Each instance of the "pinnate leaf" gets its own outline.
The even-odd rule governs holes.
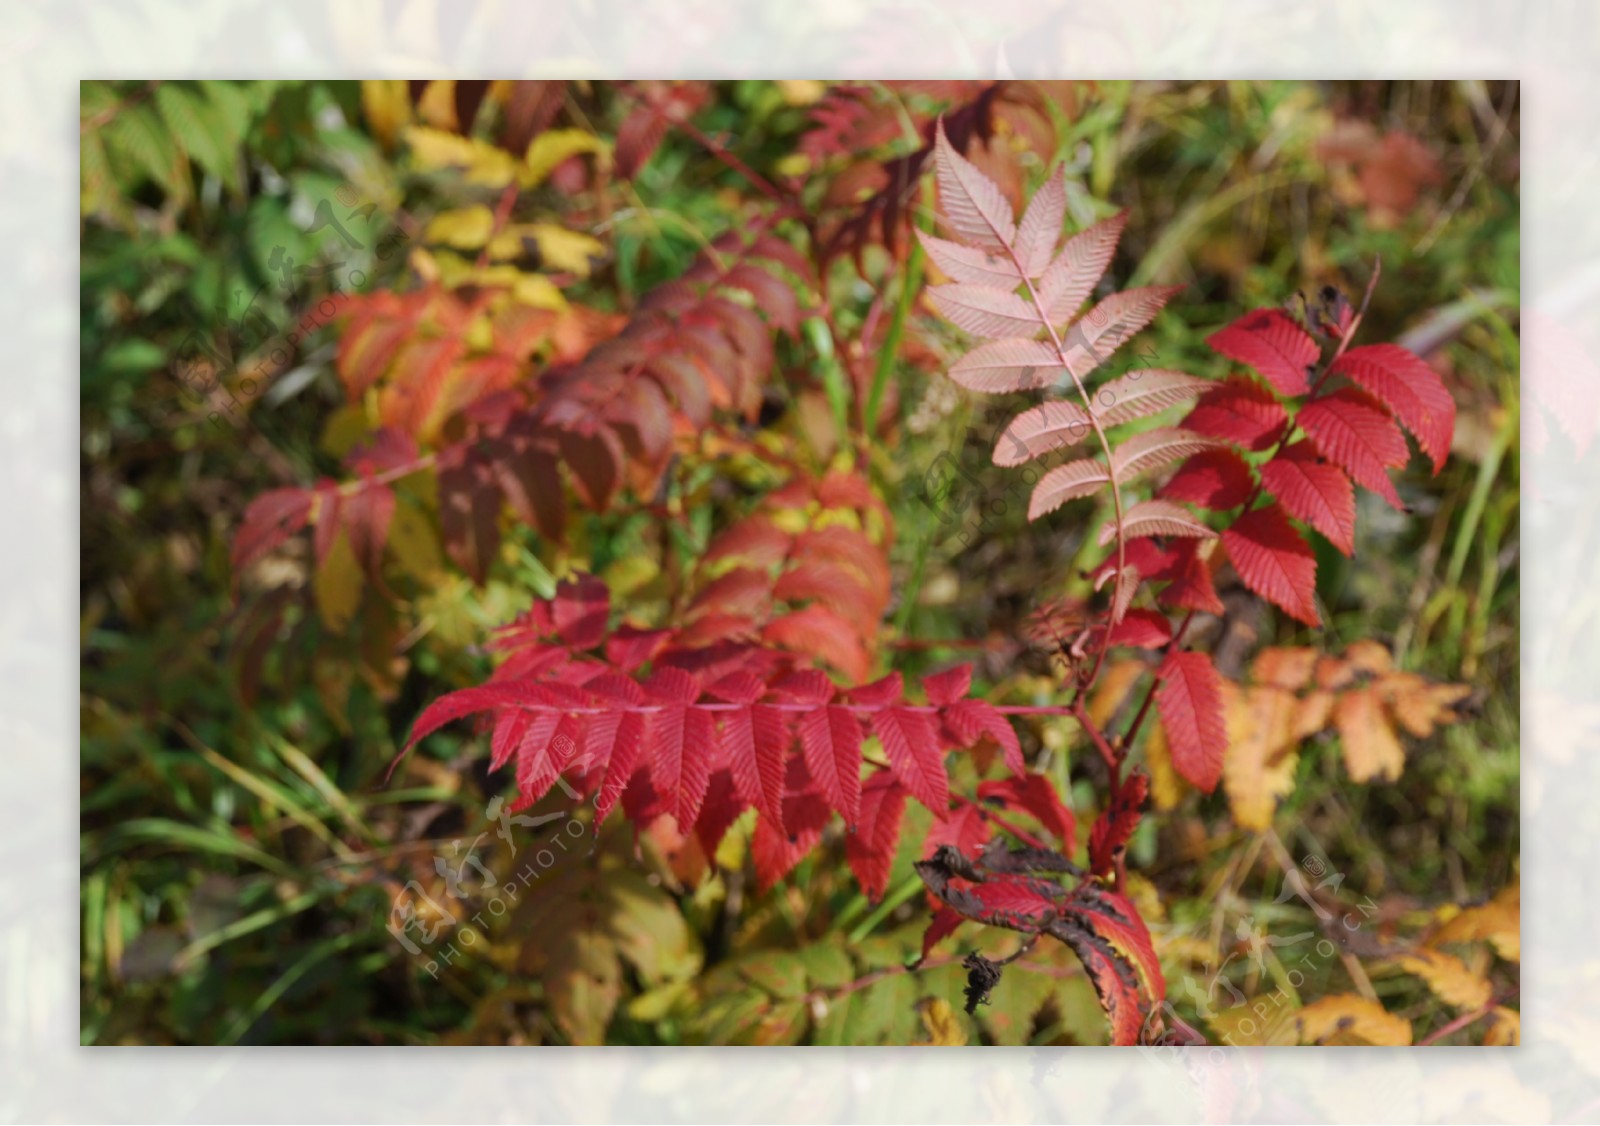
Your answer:
[[[1217,534],[1181,506],[1165,500],[1155,499],[1136,504],[1124,513],[1123,526],[1125,538],[1129,539],[1158,535],[1206,538],[1214,538]],[[1102,528],[1098,539],[1101,545],[1109,544],[1116,536],[1116,523],[1111,519]]]
[[[1016,244],[1017,254],[1029,278],[1039,277],[1050,264],[1057,243],[1060,238],[1067,202],[1064,168],[1058,168],[1054,174],[1050,175],[1036,192],[1025,211],[1017,232]]]
[[[951,231],[963,241],[989,250],[1004,250],[1015,244],[1016,230],[1012,208],[997,185],[957,151],[949,141],[941,121],[937,127],[935,147],[935,164],[941,216]]]
[[[1128,214],[1125,210],[1095,224],[1067,240],[1040,280],[1039,293],[1052,325],[1075,313],[1107,270],[1126,223]]]
[[[1155,369],[1134,370],[1107,383],[1094,392],[1091,398],[1094,415],[1105,427],[1146,417],[1195,398],[1217,385],[1212,381],[1174,371]]]
[[[1113,450],[1114,475],[1119,483],[1126,483],[1137,475],[1157,469],[1171,463],[1214,448],[1218,445],[1217,440],[1175,428],[1158,428],[1133,435]]]
[[[1389,415],[1365,393],[1349,388],[1342,388],[1309,403],[1298,413],[1297,421],[1317,450],[1328,460],[1346,471],[1355,482],[1379,494],[1395,509],[1405,509],[1388,475],[1388,468],[1404,466],[1408,453],[1404,438]]]
[[[1286,448],[1260,468],[1264,491],[1275,497],[1289,514],[1323,533],[1335,547],[1348,557],[1354,548],[1355,516],[1354,491],[1349,477],[1338,467],[1321,460],[1310,442],[1300,442]]]
[[[1094,433],[1088,412],[1069,400],[1049,400],[1025,411],[1011,421],[996,443],[993,458],[994,464],[1002,466],[1016,466],[1051,452],[1072,447]]]
[[[1025,339],[1008,339],[994,342],[976,348],[951,367],[949,374],[954,381],[971,390],[986,393],[999,393],[1036,389],[1050,385],[1067,374],[1057,352],[1050,343]]]
[[[1313,338],[1280,309],[1259,309],[1245,315],[1206,339],[1210,347],[1221,354],[1256,369],[1279,393],[1289,397],[1301,396],[1309,392],[1308,369],[1314,368],[1320,355],[1320,349]]]
[[[918,229],[916,233],[926,252],[938,269],[958,283],[1014,289],[1024,280],[1014,261],[1009,254],[992,252],[978,247],[971,247],[930,235]]]
[[[1182,777],[1206,793],[1211,793],[1220,779],[1227,745],[1220,677],[1209,656],[1199,651],[1170,652],[1160,667],[1156,702],[1167,737],[1172,763]]]
[[[936,730],[928,714],[905,706],[889,706],[872,713],[872,728],[882,744],[891,769],[910,794],[940,818],[946,817],[949,805],[948,782]]]
[[[1053,468],[1042,477],[1031,495],[1028,516],[1030,521],[1038,519],[1070,500],[1093,494],[1112,480],[1104,462],[1091,458],[1078,460]]]
[[[1315,603],[1316,564],[1314,554],[1277,504],[1271,504],[1244,514],[1222,534],[1223,545],[1245,585],[1295,618],[1313,627],[1320,625],[1320,616]]]
[[[1456,415],[1455,402],[1436,371],[1418,356],[1399,345],[1386,343],[1353,348],[1338,359],[1331,370],[1350,379],[1390,409],[1394,415],[1416,438],[1423,451],[1432,460],[1435,475],[1441,470],[1450,450]]]
[[[1204,395],[1183,422],[1183,426],[1198,433],[1229,441],[1247,450],[1258,451],[1267,449],[1277,441],[1288,418],[1284,409],[1269,390],[1252,380],[1244,378],[1232,378]]]
[[[931,287],[929,295],[935,306],[952,324],[974,335],[995,339],[1023,337],[1043,327],[1032,306],[1014,293],[985,286],[952,284]]]
[[[1230,449],[1205,449],[1191,456],[1172,478],[1158,490],[1158,495],[1169,500],[1186,502],[1215,511],[1224,511],[1244,504],[1253,492],[1255,481],[1252,470],[1239,454]]]
[[[859,814],[861,752],[862,734],[859,720],[848,707],[829,705],[802,714],[799,723],[800,742],[808,769],[832,807],[853,824]]]
[[[845,838],[846,859],[862,888],[874,900],[880,899],[885,891],[899,838],[907,792],[889,771],[877,771],[861,787],[859,815],[852,830]]]

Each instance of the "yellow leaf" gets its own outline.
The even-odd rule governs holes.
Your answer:
[[[531,233],[537,241],[542,262],[554,270],[574,273],[587,278],[590,268],[590,259],[602,257],[605,249],[599,241],[588,235],[568,230],[555,224],[541,223],[533,225]]]
[[[947,1001],[942,998],[930,998],[920,1004],[920,1015],[927,1039],[920,1042],[934,1046],[964,1046],[967,1042],[967,1033]]]
[[[1378,688],[1369,685],[1345,691],[1334,706],[1334,721],[1342,741],[1346,769],[1352,781],[1363,783],[1380,776],[1391,781],[1400,777],[1404,764],[1404,751],[1384,713]]]
[[[806,106],[814,104],[822,98],[826,92],[826,84],[816,80],[777,80],[775,84],[787,105],[794,106]]]
[[[417,113],[420,119],[429,126],[458,133],[466,132],[472,124],[458,121],[455,106],[455,80],[446,79],[429,81],[417,103]]]
[[[1482,1042],[1486,1046],[1513,1046],[1520,1045],[1520,1013],[1503,1007],[1496,1007],[1491,1012]]]
[[[1297,757],[1293,748],[1291,725],[1296,705],[1295,696],[1285,689],[1262,685],[1246,688],[1224,680],[1223,691],[1229,743],[1223,763],[1223,781],[1235,822],[1242,828],[1259,832],[1269,828],[1278,802],[1292,790]]]
[[[1379,675],[1393,671],[1392,657],[1388,649],[1380,643],[1370,640],[1359,640],[1349,645],[1345,651],[1345,658],[1353,669],[1375,675]]]
[[[1316,651],[1305,647],[1272,647],[1263,650],[1256,658],[1252,666],[1252,678],[1255,683],[1275,686],[1291,691],[1298,691],[1308,683],[1317,659]]]
[[[1110,723],[1126,700],[1133,686],[1146,670],[1146,666],[1142,661],[1131,659],[1114,662],[1104,670],[1097,682],[1087,707],[1089,716],[1096,726],[1102,730]]]
[[[603,164],[609,163],[610,147],[606,142],[590,133],[576,129],[549,130],[537,136],[529,144],[519,178],[522,186],[531,188],[543,182],[557,166],[572,157],[586,152],[595,154]]]
[[[1464,909],[1449,919],[1430,937],[1429,946],[1488,940],[1501,957],[1508,961],[1520,961],[1520,885],[1514,884],[1501,891],[1489,904]]]
[[[438,534],[426,517],[415,505],[401,501],[396,506],[390,523],[388,545],[397,562],[410,575],[426,584],[438,576],[443,566],[439,548]]]
[[[613,597],[619,599],[628,597],[653,580],[660,574],[660,565],[653,556],[640,552],[627,552],[606,567],[602,574]]]
[[[1408,1021],[1383,1009],[1379,1004],[1355,994],[1339,994],[1320,999],[1304,1007],[1297,1015],[1301,1043],[1349,1044],[1362,1042],[1379,1046],[1409,1046],[1412,1041],[1412,1030]]]
[[[1457,718],[1450,708],[1471,693],[1468,685],[1434,684],[1413,673],[1395,673],[1382,679],[1381,687],[1394,717],[1407,732],[1419,738],[1431,736],[1440,722],[1452,722]]]
[[[531,307],[563,312],[568,306],[566,301],[559,288],[547,278],[536,274],[518,273],[512,291],[517,301]]]
[[[1354,669],[1342,659],[1329,655],[1318,657],[1315,667],[1315,684],[1325,690],[1336,691],[1347,686],[1353,682],[1355,676]]]
[[[467,182],[495,188],[507,186],[519,173],[519,166],[510,154],[485,142],[436,129],[420,126],[412,126],[404,132],[415,164],[420,168],[429,171],[450,168],[465,169]]]
[[[363,112],[372,131],[385,149],[392,149],[401,132],[411,121],[411,105],[406,82],[402,80],[368,80],[361,83],[361,96]]]
[[[363,574],[347,537],[342,529],[338,534],[326,558],[317,568],[313,580],[314,593],[319,613],[326,625],[334,632],[343,632],[359,607],[363,585]]]
[[[490,239],[494,224],[493,212],[486,205],[476,205],[470,207],[443,212],[428,221],[424,237],[431,243],[441,243],[458,249],[473,250],[480,248]]]
[[[1392,964],[1404,971],[1422,979],[1434,995],[1447,1004],[1462,1008],[1475,1009],[1487,1004],[1492,990],[1488,980],[1476,974],[1460,959],[1440,951],[1420,950],[1392,958]]]
[[[1162,811],[1172,810],[1181,799],[1187,784],[1176,772],[1171,761],[1170,752],[1164,727],[1158,721],[1153,725],[1144,747],[1145,762],[1149,772],[1151,783],[1151,797],[1156,809]]]
[[[1288,1004],[1280,1004],[1259,1000],[1256,1004],[1239,1003],[1207,1016],[1207,1024],[1218,1041],[1228,1046],[1290,1046],[1298,1043],[1297,1011]]]
[[[336,458],[342,459],[357,443],[373,430],[364,403],[348,403],[333,413],[323,427],[320,444],[323,451]]]
[[[1326,728],[1331,718],[1335,695],[1327,691],[1315,689],[1297,701],[1292,727],[1292,738],[1297,743],[1309,738]]]

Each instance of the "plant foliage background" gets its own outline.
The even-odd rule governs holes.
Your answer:
[[[82,86],[82,1035],[85,1043],[1104,1043],[1113,1031],[1073,950],[966,923],[924,947],[934,909],[914,865],[942,842],[972,854],[998,808],[1085,860],[1109,796],[1082,717],[1066,716],[1054,607],[1090,596],[1099,522],[1086,501],[1030,523],[1027,487],[990,457],[1015,408],[970,393],[945,374],[971,347],[926,293],[939,277],[911,228],[934,232],[933,120],[1017,206],[1058,172],[1068,232],[1126,211],[1112,287],[1185,286],[1131,345],[1143,365],[1219,380],[1232,369],[1205,339],[1246,312],[1337,289],[1356,302],[1382,259],[1360,341],[1398,341],[1428,359],[1457,406],[1449,460],[1396,475],[1403,513],[1362,491],[1354,552],[1316,536],[1316,606],[1280,614],[1224,568],[1190,639],[1235,683],[1219,788],[1196,791],[1155,725],[1134,752],[1152,793],[1127,846],[1119,889],[1148,928],[1166,1027],[1220,1042],[1510,1043],[1517,1039],[1518,116],[1515,84],[455,83],[109,82]],[[527,810],[469,723],[433,734],[385,777],[428,703],[486,680],[538,636],[595,644],[567,578],[589,574],[629,622],[617,663],[667,625],[712,644],[756,627],[766,647],[817,662],[850,688],[892,672],[942,693],[938,672],[971,661],[973,697],[1010,710],[1008,730],[949,760],[950,789],[982,796],[958,819],[935,822],[922,792],[881,841],[797,809],[788,839],[766,837],[752,813],[685,835],[716,783],[658,808],[636,794],[604,827],[551,773]],[[1099,727],[1139,709],[1138,659],[1118,649],[1085,704]],[[799,561],[764,597],[737,576],[779,533]],[[971,951],[1011,961],[973,1017],[960,1012]],[[1048,795],[990,792],[1013,753],[1048,783]],[[886,798],[870,783],[827,795],[862,824]],[[510,659],[485,644],[529,609]]]

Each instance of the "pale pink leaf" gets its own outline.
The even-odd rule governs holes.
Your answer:
[[[997,442],[993,457],[994,464],[1004,466],[1019,465],[1053,451],[1072,447],[1093,434],[1093,427],[1089,416],[1079,405],[1067,400],[1051,400],[1029,409],[1012,420]]]
[[[954,284],[931,287],[929,294],[938,310],[957,327],[975,335],[991,338],[1006,338],[1024,336],[1043,327],[1033,307],[1016,294],[988,286]]]
[[[930,235],[918,229],[917,234],[927,255],[939,269],[955,282],[1015,289],[1023,280],[1016,263],[1009,254],[989,252],[981,248],[966,246]]]
[[[960,238],[974,245],[994,250],[1004,250],[1014,244],[1016,231],[1012,209],[999,187],[952,147],[940,121],[937,129],[935,160],[941,213],[949,229]]]
[[[1127,220],[1127,212],[1123,211],[1093,225],[1069,239],[1041,278],[1039,287],[1040,297],[1052,322],[1056,323],[1076,312],[1108,267]]]
[[[1049,265],[1061,233],[1067,202],[1064,169],[1058,168],[1056,173],[1048,178],[1035,194],[1024,214],[1019,227],[1016,242],[1017,254],[1028,277],[1037,279]]]
[[[950,368],[949,375],[954,381],[971,390],[988,393],[1000,393],[1041,388],[1053,384],[1066,373],[1054,348],[1047,342],[1023,339],[1006,339],[979,346]]]
[[[1124,513],[1123,526],[1126,539],[1132,539],[1145,536],[1161,535],[1212,538],[1217,534],[1198,520],[1194,515],[1180,505],[1165,500],[1149,500],[1134,506]],[[1102,527],[1098,542],[1103,546],[1113,541],[1116,536],[1116,521],[1111,519]]]
[[[1103,385],[1092,394],[1092,409],[1097,419],[1106,426],[1128,422],[1152,415],[1195,398],[1216,385],[1213,381],[1175,371],[1149,369],[1132,371]]]
[[[1115,450],[1113,459],[1114,475],[1119,483],[1124,483],[1136,476],[1220,445],[1220,442],[1195,433],[1174,428],[1160,428],[1133,435]]]
[[[1030,501],[1028,517],[1031,522],[1059,507],[1067,501],[1092,494],[1109,482],[1111,478],[1104,463],[1093,459],[1083,459],[1059,466],[1046,473],[1035,488]]]
[[[1100,302],[1070,327],[1061,339],[1068,368],[1081,379],[1107,360],[1118,347],[1149,324],[1164,305],[1181,287],[1143,287],[1116,293]]]

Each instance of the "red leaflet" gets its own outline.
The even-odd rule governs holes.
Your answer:
[[[949,804],[948,782],[936,729],[929,715],[903,706],[890,706],[872,714],[872,728],[882,744],[892,770],[909,792],[939,818],[947,816]]]
[[[1025,769],[1019,740],[1009,721],[988,701],[980,699],[957,700],[943,711],[945,726],[955,737],[955,745],[971,745],[985,737],[993,739],[1001,748],[1007,768],[1020,775]]]
[[[254,499],[246,509],[240,528],[234,539],[231,556],[235,585],[244,570],[270,553],[305,526],[309,517],[313,495],[310,490],[295,488],[271,490]]]
[[[839,811],[849,824],[859,816],[861,751],[862,734],[859,720],[847,707],[831,705],[802,713],[799,723],[800,740],[807,767],[833,808]]]
[[[922,682],[924,691],[929,703],[937,707],[947,708],[963,700],[970,693],[973,668],[970,663],[963,663],[941,672],[924,677]]]
[[[1224,612],[1224,606],[1216,592],[1210,565],[1199,553],[1199,540],[1177,540],[1174,545],[1172,561],[1165,576],[1170,578],[1169,584],[1158,593],[1157,599],[1162,605],[1178,609],[1190,609],[1218,614]]]
[[[923,859],[932,856],[940,846],[950,845],[966,856],[976,856],[995,833],[985,811],[972,804],[962,804],[952,811],[945,821],[935,821],[922,842],[921,851]]]
[[[876,624],[887,602],[867,586],[859,572],[840,564],[828,562],[815,562],[792,568],[780,576],[771,588],[773,596],[789,602],[813,600],[853,621]]]
[[[380,570],[385,546],[396,503],[395,494],[389,486],[367,482],[345,498],[343,509],[343,524],[355,557],[367,575],[376,580]]]
[[[1309,391],[1308,371],[1314,368],[1321,352],[1313,338],[1279,309],[1260,309],[1249,313],[1207,338],[1209,347],[1223,355],[1254,368],[1278,391],[1288,397],[1302,396]]]
[[[1229,449],[1213,449],[1191,456],[1172,478],[1156,492],[1167,499],[1195,504],[1214,511],[1221,511],[1242,505],[1251,495],[1255,482],[1252,470],[1240,455]]]
[[[610,604],[610,592],[603,580],[593,575],[582,575],[562,582],[557,588],[551,607],[551,616],[560,639],[573,649],[589,649],[597,646],[606,635]]]
[[[1456,411],[1453,399],[1432,367],[1415,354],[1396,344],[1374,344],[1350,349],[1333,364],[1331,372],[1345,376],[1362,387],[1390,409],[1394,415],[1416,438],[1420,447],[1432,459],[1435,475],[1440,471],[1450,451]]]
[[[1160,648],[1172,639],[1171,626],[1166,616],[1154,610],[1137,609],[1129,611],[1111,630],[1110,641],[1111,646],[1126,646],[1150,649]]]
[[[1141,771],[1134,771],[1113,796],[1109,805],[1095,821],[1090,834],[1090,869],[1093,874],[1102,876],[1111,874],[1120,855],[1140,821],[1140,810],[1148,792],[1148,777]]]
[[[878,680],[854,689],[849,693],[851,701],[856,704],[873,708],[881,708],[900,700],[903,695],[903,677],[896,671],[888,674]]]
[[[889,772],[879,770],[861,788],[859,816],[852,831],[845,837],[846,859],[861,886],[875,901],[883,896],[897,847],[907,793]]]
[[[922,959],[927,959],[936,944],[956,931],[964,917],[950,907],[940,906],[935,912],[924,934],[922,941]]]
[[[799,610],[772,620],[761,630],[762,639],[768,643],[827,661],[852,681],[866,677],[870,667],[870,658],[851,624],[823,606],[814,603]]]
[[[1277,504],[1271,504],[1242,515],[1222,536],[1223,545],[1245,585],[1305,624],[1315,627],[1321,624],[1315,601],[1316,565],[1314,554]]]
[[[1055,916],[1059,908],[1053,891],[1061,890],[1044,881],[1026,878],[997,877],[971,887],[971,894],[981,906],[973,916],[977,921],[1024,931],[1036,930]]]
[[[644,721],[642,713],[635,711],[603,713],[592,720],[586,741],[596,762],[600,761],[602,754],[607,762],[606,770],[596,801],[595,827],[597,832],[621,796],[637,765],[644,736]]]
[[[1050,932],[1069,944],[1083,963],[1111,1023],[1111,1043],[1124,1046],[1138,1044],[1147,1016],[1166,995],[1166,983],[1147,928],[1131,902],[1114,892],[1088,884],[1078,887],[1060,908],[1060,919]]]
[[[1323,456],[1349,473],[1355,482],[1379,494],[1394,508],[1404,511],[1404,506],[1388,476],[1387,468],[1405,466],[1408,454],[1404,437],[1388,414],[1366,393],[1350,388],[1341,389],[1306,404],[1297,417],[1297,422]]]
[[[1264,490],[1274,496],[1291,516],[1303,521],[1324,534],[1334,546],[1347,556],[1353,552],[1355,524],[1354,490],[1350,480],[1342,470],[1321,460],[1310,442],[1300,442],[1284,449],[1261,469]]]
[[[1269,390],[1249,378],[1233,377],[1203,396],[1183,422],[1184,427],[1198,433],[1233,442],[1245,449],[1255,451],[1267,449],[1276,441],[1287,419],[1287,414]]]
[[[1206,793],[1211,793],[1220,778],[1227,739],[1224,721],[1220,678],[1209,656],[1196,650],[1168,653],[1159,670],[1156,703],[1167,734],[1173,764],[1180,775]]]
[[[712,564],[731,558],[738,558],[753,567],[765,568],[782,561],[790,550],[795,538],[792,534],[781,529],[769,518],[757,515],[740,521],[716,537],[709,546],[702,560],[702,564]]]
[[[738,792],[729,770],[723,769],[712,774],[699,818],[695,826],[695,834],[706,856],[713,856],[727,831],[749,805]]]
[[[1026,773],[1014,778],[980,783],[977,793],[981,800],[1004,809],[1017,809],[1031,816],[1060,842],[1069,853],[1076,845],[1076,825],[1073,813],[1062,801],[1052,781],[1042,774]]]

